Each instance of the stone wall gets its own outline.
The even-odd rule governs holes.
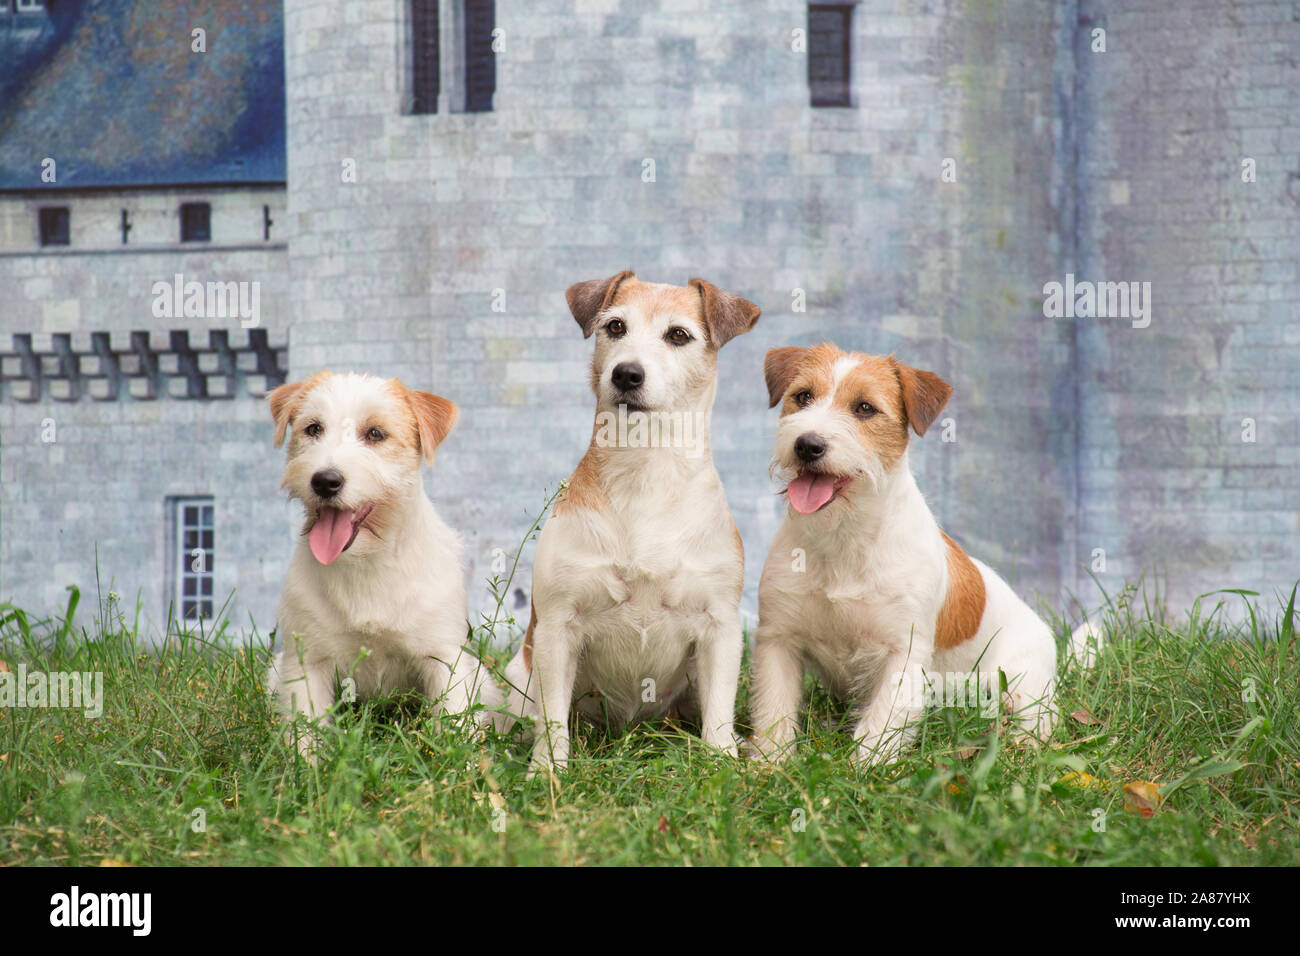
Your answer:
[[[163,191],[138,221],[156,249],[110,250],[120,196],[84,197],[83,221],[105,249],[35,251],[33,195],[0,197],[0,292],[6,332],[72,335],[189,329],[197,342],[222,321],[154,322],[148,309],[150,283],[174,275],[263,281],[262,324],[298,379],[326,366],[397,376],[457,401],[463,414],[426,482],[441,512],[464,535],[472,606],[486,610],[494,555],[512,551],[546,498],[584,452],[592,413],[585,342],[563,303],[568,284],[630,268],[646,279],[681,283],[698,274],[763,306],[758,327],[722,350],[714,455],[747,546],[747,612],[782,505],[766,472],[776,413],[767,410],[760,365],[766,348],[830,340],[938,371],[956,390],[942,422],[913,446],[913,467],[941,523],[968,549],[1056,608],[1070,592],[1096,606],[1090,568],[1110,591],[1147,570],[1178,608],[1210,588],[1288,589],[1300,572],[1298,471],[1300,111],[1295,4],[1258,2],[864,0],[854,6],[852,107],[810,108],[805,55],[791,48],[807,6],[782,0],[498,0],[497,24],[504,32],[493,112],[409,115],[407,0],[286,0],[285,21],[289,185],[272,238],[215,236],[211,248],[180,247],[167,237],[180,193]],[[20,402],[0,400],[0,595],[52,610],[67,583],[93,581],[93,549],[123,595],[144,594],[146,612],[160,613],[164,496],[206,492],[217,499],[219,592],[238,586],[236,621],[269,628],[295,513],[277,492],[280,463],[259,401]],[[1151,322],[1046,316],[1045,285],[1079,280],[1151,282]],[[221,198],[233,221],[246,228],[265,199],[254,190]],[[57,445],[38,440],[45,417],[59,423]],[[515,583],[527,608],[528,567]]]
[[[1155,0],[1080,3],[1078,127],[1079,215],[1077,274],[1091,279],[1151,282],[1152,308],[1149,328],[1108,320],[1080,320],[1079,482],[1081,503],[1080,552],[1086,561],[1094,549],[1105,549],[1108,569],[1100,578],[1109,589],[1154,570],[1172,605],[1185,607],[1200,593],[1231,587],[1288,593],[1300,574],[1300,228],[1300,65],[1300,9],[1293,3],[1192,0],[1172,6]],[[1092,30],[1105,30],[1106,53],[1091,53]]]
[[[272,429],[262,396],[279,379],[266,368],[267,349],[282,370],[287,362],[286,249],[277,231],[286,219],[284,188],[219,188],[188,190],[62,192],[0,195],[0,556],[0,597],[43,615],[63,609],[67,585],[77,585],[93,614],[98,572],[103,593],[116,589],[129,617],[138,603],[146,635],[165,631],[168,603],[167,496],[212,495],[217,509],[214,583],[218,604],[234,592],[232,621],[243,627],[252,613],[263,632],[270,631],[280,579],[287,562],[292,512],[277,490],[279,467],[271,447]],[[259,282],[258,329],[245,328],[238,317],[216,315],[159,317],[155,312],[155,283],[175,284],[178,272],[189,282]],[[37,208],[47,205],[69,206],[72,244],[38,251]],[[211,242],[179,243],[179,203],[211,202]],[[197,368],[187,377],[171,333],[183,331]],[[118,228],[122,208],[129,208],[133,228],[124,247]],[[261,333],[268,344],[260,357],[249,346],[249,337]],[[271,206],[272,240],[265,240],[263,205]],[[157,364],[152,378],[141,369],[143,351]],[[42,368],[35,382],[22,354]],[[110,364],[119,381],[109,401]],[[212,396],[208,401],[190,397],[197,386]],[[225,351],[211,348],[213,331],[225,344]]]
[[[512,548],[554,484],[568,475],[586,447],[593,405],[585,374],[590,350],[563,304],[566,285],[632,267],[645,279],[682,283],[696,274],[758,302],[766,312],[754,332],[725,346],[714,423],[715,457],[747,547],[747,609],[754,609],[757,576],[782,510],[767,470],[776,413],[768,411],[760,364],[766,348],[830,340],[934,369],[953,383],[951,443],[935,431],[915,445],[914,462],[934,509],[953,534],[1017,583],[1055,598],[1068,560],[1061,546],[1072,519],[1073,327],[1043,320],[1036,293],[1062,262],[1059,92],[1062,24],[1049,5],[1025,1],[1000,6],[910,2],[860,4],[853,15],[853,108],[810,108],[805,54],[792,51],[792,30],[805,26],[806,6],[787,2],[498,2],[496,23],[506,31],[493,113],[402,115],[401,50],[406,4],[384,0],[343,4],[291,0],[286,6],[293,377],[330,365],[396,375],[455,399],[463,413],[429,483],[441,511],[466,537],[474,601],[481,602],[494,548]],[[956,183],[940,181],[945,157],[956,161]]]

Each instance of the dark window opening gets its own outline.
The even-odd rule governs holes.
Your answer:
[[[850,26],[852,9],[850,5],[810,5],[808,9],[808,75],[812,107],[843,107],[851,105],[851,83]]]
[[[210,241],[210,203],[183,203],[181,207],[181,242]]]
[[[432,114],[437,112],[437,102],[440,90],[440,76],[438,0],[411,0],[412,70],[412,85],[413,91],[412,112],[418,114]]]
[[[496,82],[495,55],[493,48],[495,23],[495,0],[465,0],[465,54],[466,112],[491,111]]]
[[[214,506],[212,497],[170,499],[174,509],[173,519],[176,531],[176,558],[175,579],[177,590],[174,597],[182,622],[208,621],[214,617]]]
[[[70,211],[68,207],[48,207],[39,209],[39,224],[40,242],[41,246],[64,245],[70,245]]]

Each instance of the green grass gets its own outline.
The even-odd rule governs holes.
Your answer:
[[[996,722],[964,710],[935,711],[924,720],[917,744],[892,768],[855,772],[844,712],[814,690],[798,757],[775,771],[713,754],[681,727],[645,724],[622,734],[579,725],[570,772],[557,781],[525,780],[528,746],[518,733],[477,744],[453,727],[438,728],[418,702],[379,702],[348,708],[326,739],[318,766],[308,766],[280,741],[262,688],[268,650],[237,647],[225,636],[176,635],[158,650],[145,649],[115,603],[103,604],[95,621],[79,627],[72,609],[57,621],[33,622],[14,607],[0,605],[0,659],[34,670],[104,672],[104,714],[95,720],[69,710],[9,708],[0,712],[0,864],[872,864],[1294,864],[1300,861],[1300,740],[1295,707],[1300,661],[1289,605],[1234,626],[1225,621],[1221,602],[1249,600],[1249,595],[1221,595],[1199,603],[1189,619],[1173,625],[1128,589],[1109,605],[1103,623],[1111,644],[1091,673],[1067,672],[1059,696],[1063,717],[1049,746],[1035,751],[1001,746]],[[1165,801],[1150,819],[1126,811],[1122,785],[1134,780],[1160,783]],[[744,722],[748,670],[738,705]]]

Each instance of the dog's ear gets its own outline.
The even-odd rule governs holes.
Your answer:
[[[283,384],[274,389],[268,397],[269,407],[275,424],[274,447],[278,448],[283,444],[288,426],[309,382],[305,381]]]
[[[627,279],[636,277],[632,271],[624,271],[607,279],[583,281],[570,286],[566,292],[566,299],[573,316],[583,330],[584,338],[590,337],[594,331],[597,318],[612,302],[621,283]]]
[[[780,347],[768,351],[764,361],[764,372],[769,395],[769,407],[774,407],[779,403],[798,367],[810,350],[805,347]]]
[[[952,392],[951,386],[932,372],[920,370],[898,362],[891,355],[890,360],[899,379],[904,406],[909,423],[919,436],[923,435],[946,404]]]
[[[761,314],[760,308],[752,302],[720,289],[703,279],[693,278],[687,283],[697,290],[701,296],[703,317],[710,341],[715,348],[719,348],[731,339],[752,329]]]
[[[458,408],[453,402],[427,392],[407,389],[406,394],[416,420],[421,452],[428,463],[433,464],[437,448],[450,432],[458,416]]]

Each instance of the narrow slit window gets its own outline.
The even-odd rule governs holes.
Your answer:
[[[464,41],[466,98],[464,107],[466,112],[492,111],[496,80],[494,41],[495,21],[495,0],[465,0],[465,34]]]
[[[439,20],[439,0],[410,0],[412,52],[412,112],[418,114],[432,114],[437,112],[437,103],[440,91]]]
[[[214,504],[212,498],[180,498],[174,499],[177,559],[175,605],[179,612],[181,620],[188,623],[211,620],[214,616]]]
[[[812,107],[846,107],[851,105],[851,22],[852,6],[847,4],[823,5],[811,4],[808,8],[808,75]]]

